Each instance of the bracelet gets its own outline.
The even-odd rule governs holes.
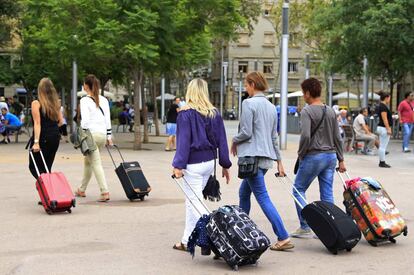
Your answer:
[[[38,139],[34,139],[34,143],[37,144],[39,143],[39,140]]]

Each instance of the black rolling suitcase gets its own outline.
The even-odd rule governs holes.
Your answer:
[[[304,207],[290,191],[289,191],[297,204],[302,208],[301,214],[313,231],[330,252],[336,255],[341,250],[351,251],[361,239],[361,233],[357,226],[351,217],[349,216],[338,207],[332,203],[321,201],[316,201],[308,204],[304,198],[302,197],[306,204]],[[288,177],[281,177],[276,173],[276,177],[285,184]],[[296,191],[301,196],[297,189],[291,184]]]
[[[116,173],[122,185],[127,197],[131,202],[137,199],[144,200],[151,190],[151,188],[146,179],[138,162],[125,162],[121,153],[118,146],[114,145],[118,152],[122,160],[118,167],[116,165],[112,155],[109,147],[107,146],[108,151],[114,165]]]
[[[270,245],[270,241],[267,237],[248,216],[242,209],[235,205],[224,205],[215,211],[211,212],[202,200],[196,194],[183,176],[183,182],[189,187],[203,207],[211,215],[206,227],[207,234],[210,239],[211,249],[217,256],[221,256],[231,268],[237,271],[239,266],[251,264],[256,264],[261,255],[267,250]],[[189,198],[184,189],[174,176],[173,177],[187,198],[191,203],[197,212],[201,215],[203,214],[199,210]]]

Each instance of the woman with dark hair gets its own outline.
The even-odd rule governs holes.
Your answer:
[[[268,84],[264,75],[259,72],[252,72],[247,75],[245,81],[245,85],[249,98],[243,101],[240,121],[239,132],[233,139],[233,143],[231,149],[232,154],[236,155],[240,158],[245,157],[255,157],[258,167],[257,175],[251,176],[243,179],[239,191],[239,205],[248,215],[251,207],[251,194],[253,193],[259,205],[271,224],[278,241],[269,248],[273,250],[280,251],[295,248],[290,240],[289,235],[277,210],[270,198],[267,191],[264,177],[267,171],[273,167],[273,162],[277,162],[277,168],[281,176],[285,175],[278,144],[277,124],[278,120],[277,112],[275,106],[266,99],[264,93],[268,88]]]
[[[84,89],[88,94],[80,100],[80,105],[81,127],[84,129],[89,129],[98,148],[84,157],[84,172],[81,186],[76,190],[75,195],[80,197],[84,197],[86,196],[85,192],[93,172],[99,185],[101,194],[97,202],[105,202],[109,201],[109,192],[101,161],[101,158],[99,148],[102,148],[105,144],[109,145],[113,145],[111,136],[112,132],[111,127],[110,113],[108,100],[99,94],[99,80],[93,75],[88,75],[84,81]]]
[[[44,78],[40,80],[38,87],[38,100],[34,100],[31,105],[31,112],[33,120],[33,134],[28,144],[29,147],[33,150],[35,159],[37,164],[43,163],[39,152],[41,149],[50,172],[59,146],[60,138],[59,126],[63,125],[63,118],[60,109],[58,94],[52,82],[49,78]],[[29,169],[32,175],[37,179],[38,177],[34,164],[31,158],[29,158]],[[39,171],[40,174],[45,173],[46,169],[42,165],[38,165]]]
[[[376,132],[379,136],[379,147],[378,151],[379,159],[379,167],[386,168],[392,167],[386,163],[385,160],[386,151],[390,138],[392,132],[391,128],[392,118],[392,114],[387,105],[389,104],[390,100],[390,94],[382,91],[379,92],[381,102],[377,109],[377,113],[379,117],[379,121]]]
[[[309,78],[302,82],[301,86],[305,102],[308,104],[301,112],[301,117],[300,121],[301,127],[301,133],[298,154],[299,165],[294,185],[301,195],[296,190],[292,190],[294,195],[302,205],[306,204],[302,198],[306,198],[305,193],[315,178],[319,178],[320,200],[334,203],[333,190],[333,184],[335,169],[338,160],[340,173],[346,171],[344,160],[342,143],[335,111],[321,102],[321,86],[319,80],[313,78]],[[300,222],[300,227],[290,235],[298,238],[307,237],[312,237],[311,229],[301,215],[301,207],[296,204],[297,212]]]

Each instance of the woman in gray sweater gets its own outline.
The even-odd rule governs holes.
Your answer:
[[[258,162],[258,172],[256,176],[246,178],[242,181],[239,192],[240,207],[249,215],[251,205],[250,200],[252,191],[264,213],[272,225],[274,232],[278,238],[277,242],[271,246],[271,249],[279,251],[290,249],[294,247],[290,240],[281,218],[270,198],[267,191],[264,179],[266,172],[271,169],[275,160],[279,173],[284,177],[284,170],[278,145],[277,122],[278,121],[276,108],[266,98],[263,92],[268,89],[268,84],[263,74],[259,72],[252,72],[247,75],[245,82],[245,87],[250,97],[243,101],[239,132],[234,138],[231,150],[233,155],[237,154],[239,158],[248,156],[255,157]]]

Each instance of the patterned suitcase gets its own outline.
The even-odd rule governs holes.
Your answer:
[[[217,253],[217,251],[232,268],[236,269],[240,266],[250,264],[255,264],[262,254],[267,250],[270,245],[270,241],[267,237],[248,216],[242,209],[235,205],[225,205],[212,213],[210,220],[206,227],[209,236],[216,250],[212,249]]]
[[[262,254],[270,245],[270,241],[267,237],[248,216],[244,211],[237,206],[231,205],[226,205],[221,207],[212,213],[205,204],[196,194],[190,184],[182,177],[183,181],[196,196],[198,201],[211,216],[206,228],[207,234],[210,239],[211,250],[218,256],[221,256],[233,270],[237,271],[240,265],[257,264],[257,261]],[[184,189],[175,176],[172,177],[201,217],[202,213],[189,198]]]
[[[390,197],[379,182],[371,178],[357,178],[351,179],[347,173],[348,180],[344,181],[343,177],[339,174],[342,180],[345,184],[346,188],[343,194],[344,198],[344,204],[349,214],[351,214],[365,238],[371,245],[376,246],[381,242],[388,241],[395,243],[395,238],[401,234],[407,235],[408,231],[407,226],[399,211]]]

